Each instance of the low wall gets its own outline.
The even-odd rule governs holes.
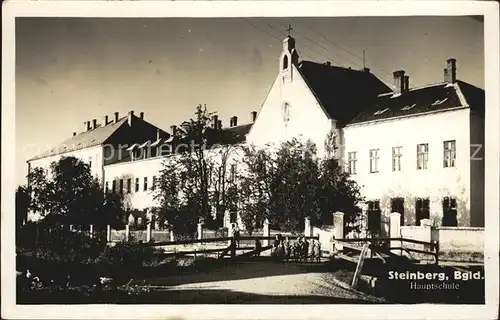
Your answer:
[[[484,252],[484,228],[470,227],[437,227],[440,252]]]
[[[313,236],[319,235],[319,241],[321,246],[321,250],[325,251],[330,250],[331,245],[333,244],[329,241],[331,240],[333,235],[334,235],[334,227],[332,226],[325,226],[320,228],[318,227],[313,227]]]

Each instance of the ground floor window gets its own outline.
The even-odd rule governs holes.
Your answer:
[[[457,209],[456,198],[446,197],[445,197],[442,204],[443,210],[443,214],[442,225],[445,226],[456,226],[458,225],[457,220]]]
[[[367,211],[368,221],[368,230],[371,235],[380,235],[381,212],[380,208],[380,204],[379,200],[376,200],[372,201],[368,201],[368,207]]]
[[[400,225],[404,225],[404,198],[392,198],[391,201],[391,212],[395,212],[400,213]]]
[[[234,223],[237,222],[237,212],[235,211],[231,211],[230,214],[230,223]]]
[[[430,215],[430,203],[428,198],[417,198],[415,207],[416,209],[416,225],[420,227],[420,221],[423,219],[429,219]]]

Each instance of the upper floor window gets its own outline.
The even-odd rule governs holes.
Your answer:
[[[402,147],[393,147],[392,150],[392,171],[401,171],[401,165],[402,151]]]
[[[288,62],[289,64],[288,60],[288,56],[286,54],[283,58],[283,70],[287,69],[288,67]]]
[[[379,153],[379,149],[371,149],[370,152],[370,173],[375,173],[379,172],[378,169]]]
[[[445,226],[457,226],[457,203],[456,198],[445,197],[442,204],[443,208],[443,214],[442,225]]]
[[[156,184],[157,180],[156,176],[153,176],[152,179],[152,189],[154,190],[156,188]]]
[[[428,144],[418,144],[417,147],[417,168],[418,170],[427,169],[428,167],[428,153],[429,147],[428,149]]]
[[[290,104],[288,103],[284,103],[283,108],[283,119],[286,125],[290,120]]]
[[[357,152],[348,152],[348,170],[349,174],[356,174],[356,168],[357,156]]]
[[[136,178],[135,181],[135,192],[138,192],[140,188],[139,182],[139,178]]]
[[[89,166],[91,170],[92,168],[92,157],[89,157]]]
[[[143,191],[147,191],[148,185],[148,181],[147,177],[144,177],[144,180]]]
[[[455,166],[456,154],[456,144],[455,140],[450,140],[452,141],[445,141],[444,144],[444,159],[443,157],[444,163],[444,167],[453,167]]]
[[[116,191],[116,180],[113,180],[112,183],[112,192],[115,193]]]
[[[119,182],[119,191],[122,195],[123,191],[124,183],[123,179],[120,179]]]
[[[131,178],[128,178],[127,181],[127,193],[131,193],[131,186],[132,182]]]

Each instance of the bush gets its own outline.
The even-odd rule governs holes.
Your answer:
[[[95,263],[99,264],[114,265],[125,265],[134,267],[159,265],[162,260],[161,254],[164,251],[150,246],[141,245],[134,242],[118,242],[113,246],[107,246],[100,255],[96,258]]]

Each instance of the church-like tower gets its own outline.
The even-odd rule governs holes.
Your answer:
[[[280,71],[282,78],[283,82],[293,80],[293,68],[290,66],[294,65],[297,66],[299,61],[299,56],[296,50],[295,45],[295,39],[289,35],[283,40],[283,51],[280,57],[279,63]],[[289,26],[288,32],[293,29]]]

